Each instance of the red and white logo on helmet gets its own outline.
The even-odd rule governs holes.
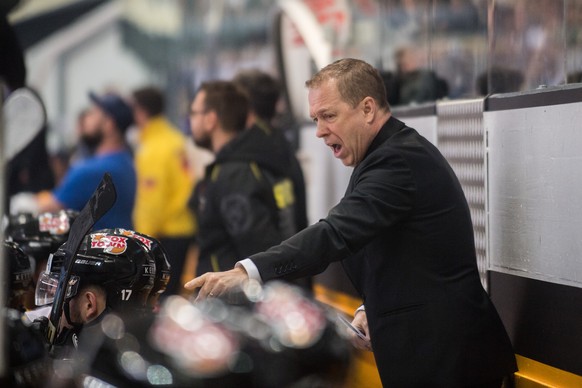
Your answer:
[[[47,232],[53,235],[62,235],[68,233],[70,229],[70,223],[69,219],[66,215],[47,213],[39,215],[39,230],[42,232]]]
[[[152,242],[153,241],[141,235],[137,234],[133,231],[120,228],[118,230],[120,234],[137,239],[138,240],[144,244],[148,250],[151,250]]]
[[[127,237],[115,235],[103,234],[98,233],[91,235],[91,249],[102,249],[104,252],[116,255],[119,255],[125,252],[127,248]]]

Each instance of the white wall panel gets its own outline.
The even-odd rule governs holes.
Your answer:
[[[488,138],[488,156],[489,228],[490,238],[489,257],[490,269],[557,283],[582,287],[582,103],[566,104],[487,112],[484,116],[484,123]]]

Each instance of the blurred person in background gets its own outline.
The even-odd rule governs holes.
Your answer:
[[[289,175],[293,182],[294,193],[296,202],[295,209],[295,220],[297,231],[301,230],[308,226],[305,184],[303,172],[300,164],[291,145],[285,137],[282,128],[277,128],[273,123],[277,110],[277,106],[280,96],[280,86],[278,81],[269,74],[257,69],[251,69],[238,72],[233,80],[237,85],[247,92],[250,100],[250,108],[249,117],[247,124],[247,128],[257,127],[263,131],[272,142],[282,142],[289,161]],[[266,152],[270,152],[267,148]]]
[[[139,232],[158,239],[167,253],[171,266],[171,276],[165,295],[175,294],[181,291],[181,278],[189,248],[193,244],[196,227],[194,216],[187,205],[194,186],[194,178],[187,155],[187,138],[164,116],[165,100],[161,90],[155,87],[144,87],[134,91],[132,95],[134,120],[139,131],[138,143],[135,154],[135,164],[137,176],[137,193],[133,216],[134,229]]]
[[[94,142],[91,142],[91,134],[95,131],[95,127],[99,125],[98,116],[90,114],[90,108],[88,107],[83,109],[78,113],[75,125],[75,133],[77,140],[69,159],[69,165],[71,165],[87,158],[93,155],[96,150]]]
[[[37,212],[55,212],[62,209],[70,209],[80,211],[85,205],[97,187],[105,172],[110,172],[116,188],[117,199],[112,209],[103,216],[95,225],[95,229],[114,227],[132,228],[131,214],[134,206],[136,186],[136,176],[132,156],[126,143],[125,138],[126,129],[134,122],[130,106],[118,94],[110,93],[100,96],[94,93],[89,93],[90,98],[93,104],[88,113],[96,123],[91,132],[86,131],[85,142],[88,147],[95,150],[94,155],[71,166],[60,185],[50,192],[40,192],[36,198]]]
[[[476,82],[476,88],[479,95],[484,96],[491,94],[516,92],[520,91],[523,86],[524,78],[523,74],[520,70],[497,66],[492,66],[492,67],[478,76]]]
[[[200,274],[232,268],[236,261],[277,244],[295,232],[295,200],[292,180],[289,175],[290,165],[288,146],[283,139],[275,141],[268,135],[269,127],[263,128],[256,126],[246,130],[249,108],[249,101],[246,93],[232,81],[209,81],[201,85],[191,105],[190,118],[193,137],[196,145],[210,149],[215,155],[215,161],[207,167],[204,179],[198,183],[191,201],[191,206],[196,213],[199,229],[197,240],[201,249],[196,273]]]
[[[294,227],[292,235],[308,226],[306,203],[306,192],[303,172],[300,164],[291,145],[280,128],[275,127],[273,123],[280,95],[280,86],[277,80],[267,73],[257,69],[249,69],[241,71],[235,75],[233,81],[248,94],[250,105],[247,127],[249,131],[257,133],[256,138],[261,140],[265,159],[272,158],[281,164],[277,167],[286,169],[285,174],[292,180],[294,201],[293,206],[294,213],[293,218]],[[312,286],[311,278],[296,279],[296,284],[310,290]],[[279,152],[284,150],[284,155],[271,155],[271,153]],[[281,235],[283,240],[291,235]],[[286,159],[281,163],[280,158]]]
[[[77,115],[75,123],[75,132],[74,143],[69,147],[63,147],[52,154],[51,161],[51,166],[55,176],[55,184],[60,185],[70,166],[83,160],[93,155],[95,151],[95,145],[89,146],[85,141],[85,136],[90,136],[94,131],[95,126],[100,124],[95,119],[96,115],[90,115],[90,108],[83,108]]]
[[[447,96],[449,91],[448,85],[446,81],[438,76],[434,71],[422,67],[421,52],[415,47],[402,47],[395,52],[396,69],[396,73],[385,72],[383,76],[388,98],[388,102],[392,105],[399,105],[416,104],[438,100]]]
[[[575,71],[567,74],[567,83],[578,83],[582,82],[582,71]]]

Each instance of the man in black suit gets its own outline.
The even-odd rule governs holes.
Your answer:
[[[322,272],[331,261],[340,261],[364,301],[363,308],[356,312],[353,324],[362,330],[370,341],[354,339],[356,346],[373,350],[383,385],[389,387],[426,387],[501,386],[502,379],[516,370],[515,358],[509,339],[496,311],[479,280],[469,208],[459,182],[446,160],[431,143],[391,115],[382,80],[377,70],[365,62],[354,59],[342,59],[327,66],[308,81],[310,114],[317,126],[316,133],[343,163],[354,168],[345,196],[329,213],[327,217],[273,248],[240,261],[233,270],[221,273],[205,274],[187,283],[186,288],[200,288],[198,298],[219,296],[253,278],[263,282],[276,278],[290,279]]]

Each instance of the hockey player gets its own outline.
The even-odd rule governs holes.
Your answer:
[[[5,258],[7,264],[4,289],[8,290],[7,300],[4,306],[23,312],[27,309],[33,307],[34,286],[33,285],[31,264],[27,254],[14,242],[4,242]]]
[[[102,232],[109,233],[133,238],[141,242],[144,246],[151,254],[155,260],[156,270],[153,286],[148,297],[147,306],[153,310],[151,311],[157,311],[159,307],[158,304],[160,296],[165,292],[170,280],[171,274],[171,266],[168,259],[168,255],[165,249],[162,245],[159,240],[150,236],[131,230],[120,228],[113,229],[106,229],[99,231]]]
[[[75,257],[63,307],[63,314],[59,328],[60,332],[57,343],[59,349],[52,355],[56,358],[65,358],[71,354],[70,343],[76,348],[81,337],[103,320],[107,313],[113,311],[121,315],[147,314],[146,302],[154,283],[155,273],[155,261],[143,244],[133,238],[102,232],[96,232],[86,235]],[[60,270],[63,264],[64,250],[62,246],[55,254],[51,255],[46,269],[41,275],[36,289],[35,300],[38,306],[52,303],[57,289]]]
[[[17,242],[24,252],[30,256],[33,260],[32,266],[33,276],[33,281],[36,283],[40,274],[44,269],[48,258],[50,254],[56,252],[59,247],[67,240],[71,226],[79,212],[72,210],[63,210],[53,213],[43,213],[36,216],[30,213],[22,213],[10,216],[6,230],[6,239]]]

